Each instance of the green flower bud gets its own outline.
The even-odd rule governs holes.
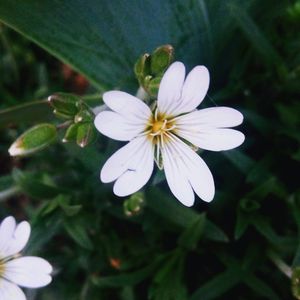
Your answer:
[[[150,74],[150,55],[147,53],[146,53],[140,57],[137,61],[134,67],[134,71],[137,78],[140,83],[141,85],[146,75]]]
[[[143,193],[140,192],[136,192],[138,193],[133,194],[130,198],[125,201],[124,200],[123,207],[125,215],[130,216],[136,215],[141,212],[142,209],[144,205],[144,197]]]
[[[57,137],[57,130],[55,126],[51,124],[45,123],[43,124],[39,124],[31,128],[22,134],[11,146],[8,151],[11,156],[23,156],[37,152],[45,148],[51,144]]]
[[[151,55],[151,74],[156,75],[154,76],[159,75],[163,73],[166,70],[173,60],[174,56],[174,48],[170,45],[165,45],[157,48]]]
[[[296,267],[293,271],[291,280],[292,284],[292,291],[293,295],[295,298],[300,300],[300,267]]]
[[[150,80],[147,86],[147,90],[150,96],[154,98],[157,98],[159,88],[162,77],[155,77],[154,79]]]
[[[76,140],[78,145],[83,148],[94,141],[95,141],[96,137],[96,133],[95,128],[92,122],[88,123],[79,124],[77,131],[77,136]]]
[[[48,100],[50,104],[54,109],[54,113],[59,117],[63,118],[68,119],[72,118],[79,110],[76,104],[80,99],[78,96],[70,94],[64,93],[57,93],[48,97]]]
[[[70,125],[67,129],[63,139],[62,142],[67,143],[65,142],[76,141],[77,137],[77,133],[79,125],[78,123],[74,124],[74,123]]]
[[[77,114],[76,115],[73,122],[78,123],[93,122],[94,118],[94,114],[88,109],[84,109],[82,110]]]

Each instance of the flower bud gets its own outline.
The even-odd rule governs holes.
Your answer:
[[[78,145],[83,148],[94,141],[95,141],[96,137],[96,133],[95,128],[92,122],[88,123],[79,124],[77,131],[77,136],[76,140]]]
[[[292,278],[291,277],[292,285],[292,291],[293,295],[296,299],[300,299],[300,267],[297,267],[293,269]]]
[[[8,151],[11,156],[23,156],[37,152],[45,148],[51,144],[57,137],[57,130],[55,126],[51,124],[45,123],[43,124],[39,124],[31,128],[25,132],[19,137],[17,139],[11,146]]]
[[[137,61],[134,67],[134,71],[137,78],[141,85],[146,75],[150,74],[150,55],[147,53],[146,53],[140,57]]]
[[[154,76],[163,74],[165,70],[166,70],[173,60],[174,54],[174,48],[170,45],[165,45],[157,48],[151,55],[151,74],[156,75]]]
[[[154,98],[157,98],[159,88],[160,84],[162,78],[160,77],[155,77],[154,79],[150,80],[147,86],[147,90],[150,96]]]
[[[54,113],[59,117],[66,119],[70,119],[74,117],[74,116],[79,110],[76,104],[81,99],[77,96],[72,94],[62,93],[57,93],[48,97],[48,100],[50,104],[54,109]]]
[[[134,194],[129,198],[130,199],[125,200],[123,206],[125,215],[130,216],[137,215],[142,209],[144,205],[144,197],[143,193],[139,192],[138,192]]]
[[[62,142],[67,143],[65,142],[76,141],[77,137],[77,132],[79,125],[78,123],[74,123],[70,125],[67,129],[63,139]]]
[[[94,115],[90,110],[86,109],[82,109],[79,113],[75,115],[74,122],[77,123],[93,122],[94,118]]]

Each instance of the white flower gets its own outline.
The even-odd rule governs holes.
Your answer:
[[[27,300],[23,292],[18,286],[30,288],[36,288],[45,286],[51,282],[51,278],[50,274],[52,271],[51,265],[45,260],[41,258],[28,256],[22,257],[18,254],[25,246],[29,238],[31,229],[28,222],[24,221],[17,225],[15,219],[12,217],[7,217],[2,222],[0,226],[0,300]]]
[[[216,107],[196,110],[197,106],[201,103],[207,92],[209,85],[209,72],[205,66],[197,66],[185,77],[185,66],[180,62],[175,62],[168,69],[162,79],[159,89],[157,103],[153,111],[141,100],[124,92],[118,91],[108,91],[103,96],[104,103],[112,110],[99,113],[95,119],[95,126],[103,134],[116,140],[129,142],[109,158],[103,167],[100,176],[103,183],[115,181],[113,191],[117,196],[126,196],[137,191],[145,185],[151,176],[155,160],[159,167],[164,169],[168,184],[172,192],[179,201],[187,206],[192,206],[194,202],[194,192],[203,200],[209,202],[214,198],[215,189],[212,174],[204,161],[196,153],[191,146],[214,151],[229,150],[242,144],[245,137],[241,132],[228,128],[241,124],[243,120],[243,115],[235,109],[224,107]]]

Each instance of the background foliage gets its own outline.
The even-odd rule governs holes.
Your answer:
[[[46,257],[55,267],[54,282],[44,290],[28,292],[29,299],[117,299],[126,300],[149,299],[159,300],[260,299],[293,299],[291,273],[293,272],[293,293],[299,300],[297,268],[300,264],[299,142],[300,10],[300,1],[178,0],[174,1],[42,0],[0,0],[0,92],[0,205],[0,217],[12,214],[20,219],[29,219],[33,227],[33,234],[26,252]],[[246,135],[246,142],[239,149],[221,153],[206,152],[202,154],[214,174],[217,190],[216,196],[211,205],[198,201],[192,209],[181,206],[170,193],[161,175],[155,175],[151,183],[140,196],[143,201],[138,212],[130,215],[127,210],[134,199],[115,198],[110,186],[101,184],[98,177],[100,167],[106,159],[120,145],[101,136],[92,146],[82,149],[75,145],[58,143],[32,157],[24,159],[10,159],[7,153],[8,147],[23,130],[42,121],[57,122],[43,98],[57,91],[67,91],[83,95],[90,106],[101,104],[101,92],[114,87],[134,93],[139,88],[133,72],[134,61],[142,54],[166,43],[174,45],[176,58],[184,62],[189,68],[197,64],[209,66],[212,84],[204,106],[225,105],[240,109],[246,115],[242,130]],[[25,38],[9,29],[7,25],[22,34]],[[75,73],[66,64],[82,74]]]

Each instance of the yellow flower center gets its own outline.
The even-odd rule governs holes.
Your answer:
[[[159,121],[155,121],[152,126],[152,133],[157,133],[161,131],[164,127],[165,126],[165,122],[164,122],[160,120]]]
[[[161,149],[165,143],[169,140],[171,135],[175,133],[176,129],[176,119],[172,116],[167,116],[164,114],[159,113],[157,108],[154,113],[149,120],[146,128],[144,133],[145,133],[155,147],[156,151],[155,160],[159,168],[162,169],[162,162],[160,153]]]
[[[157,112],[157,109],[154,114],[149,121],[147,130],[146,131],[148,134],[149,138],[153,139],[154,144],[157,139],[155,137],[160,138],[158,137],[164,136],[164,138],[167,134],[167,133],[172,131],[175,127],[174,120],[173,122],[172,117],[167,117],[164,115]]]
[[[4,274],[5,270],[5,266],[4,262],[0,259],[0,278],[2,278]]]

